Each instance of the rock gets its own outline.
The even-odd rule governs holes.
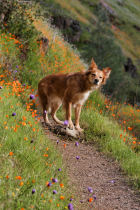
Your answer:
[[[138,31],[140,31],[140,26],[136,25],[133,25],[134,28]]]
[[[72,18],[62,16],[58,15],[60,16],[56,16],[52,17],[52,24],[53,24],[60,29],[64,31],[64,35],[69,41],[73,43],[74,42],[79,42],[81,36],[81,32],[82,32],[80,24],[77,20],[73,20]]]
[[[137,73],[137,69],[135,65],[134,66],[133,62],[131,58],[127,58],[127,61],[125,65],[124,64],[125,70],[125,72],[127,72],[132,76],[130,77],[134,77],[132,78],[136,77]]]

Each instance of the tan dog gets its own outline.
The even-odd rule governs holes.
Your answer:
[[[87,99],[90,93],[98,88],[105,83],[110,74],[111,70],[110,68],[106,68],[102,71],[98,69],[93,59],[92,58],[91,64],[89,67],[88,71],[82,72],[63,74],[59,74],[49,75],[44,78],[39,82],[38,87],[38,93],[43,110],[43,115],[44,121],[45,123],[49,123],[48,117],[48,113],[51,113],[51,115],[55,122],[61,124],[65,124],[56,117],[56,113],[60,106],[63,104],[64,107],[66,111],[66,119],[68,123],[68,127],[71,129],[75,128],[74,127],[73,123],[71,119],[71,107],[73,106],[75,109],[75,127],[77,130],[81,132],[83,130],[80,128],[79,121],[81,109],[82,106]]]

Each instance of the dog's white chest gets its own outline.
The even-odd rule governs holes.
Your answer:
[[[80,100],[75,104],[79,104],[83,105],[86,100],[88,99],[89,95],[91,92],[92,91],[87,91],[89,92],[86,92],[82,94],[81,95]]]

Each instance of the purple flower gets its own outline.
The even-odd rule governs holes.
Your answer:
[[[57,183],[59,181],[55,178],[53,178],[52,181],[53,183]]]
[[[30,96],[30,99],[35,99],[35,97],[32,93]]]
[[[78,156],[76,156],[76,159],[79,160],[81,158]]]
[[[35,189],[32,189],[32,194],[33,194],[37,191]]]
[[[57,145],[59,142],[59,140],[57,140]]]
[[[60,169],[59,167],[58,171],[62,171],[61,167]]]
[[[64,123],[65,126],[69,125],[68,124],[68,120],[65,120]]]
[[[18,68],[18,65],[16,65],[16,68]]]
[[[70,210],[74,210],[73,204],[71,203],[68,204],[68,209]]]
[[[53,190],[53,194],[57,194],[57,191],[55,190]]]
[[[93,189],[90,187],[88,187],[88,189],[89,193],[93,193]]]
[[[44,110],[44,114],[48,113],[46,112],[48,111]]]
[[[12,116],[15,116],[17,114],[14,112],[13,111]]]
[[[15,70],[14,73],[17,73],[17,70]]]
[[[75,146],[79,146],[79,143],[77,142],[75,142]]]
[[[94,200],[98,199],[96,197],[96,195],[93,195]]]
[[[112,183],[115,183],[115,181],[113,180],[109,181]]]
[[[49,187],[53,184],[50,182],[46,185]]]
[[[0,89],[2,89],[2,86],[0,86]]]
[[[72,199],[74,198],[70,198],[70,201],[74,200]]]

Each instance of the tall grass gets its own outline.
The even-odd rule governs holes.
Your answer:
[[[0,127],[0,166],[1,164],[0,181],[1,185],[0,190],[0,209],[27,209],[31,208],[40,209],[56,209],[59,207],[62,209],[69,204],[66,195],[66,177],[62,163],[62,157],[44,134],[38,122],[35,118],[36,114],[31,105],[33,101],[29,99],[29,91],[28,87],[24,87],[17,81],[6,83],[1,76],[0,86],[1,85],[2,89],[0,89],[0,112],[1,116]],[[58,182],[53,182],[52,178],[58,179]],[[53,194],[53,190],[57,190],[57,194]],[[25,100],[27,104],[20,102]],[[57,170],[61,167],[62,171]],[[31,116],[30,110],[32,110],[32,114]],[[51,186],[48,186],[49,181]]]

